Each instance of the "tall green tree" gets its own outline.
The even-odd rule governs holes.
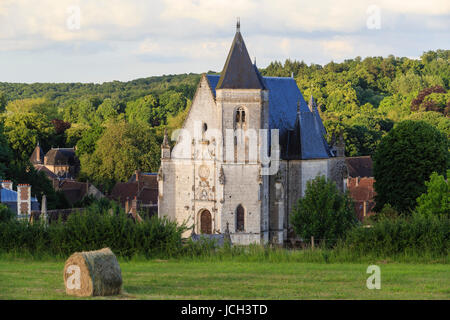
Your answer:
[[[80,156],[81,168],[81,175],[87,177],[98,184],[106,187],[110,187],[117,181],[126,181],[137,168],[144,171],[157,172],[159,165],[160,146],[152,129],[148,124],[136,123],[128,123],[123,121],[109,123],[100,139],[96,143],[95,151],[92,153],[86,153]]]
[[[15,159],[20,159],[25,160],[30,157],[38,141],[40,141],[44,148],[48,148],[47,141],[51,135],[56,134],[52,124],[45,115],[32,112],[27,113],[7,113],[4,119],[4,131],[10,146],[14,153]]]
[[[435,171],[439,174],[445,174],[449,161],[448,138],[432,126],[422,121],[415,121],[407,120],[401,122],[382,139],[373,157],[374,163],[374,172],[376,196],[376,210],[383,208],[385,204],[389,204],[400,212],[408,212],[415,207],[417,197],[426,191],[425,181],[427,181],[431,173]]]
[[[291,222],[295,232],[298,236],[304,239],[310,239],[311,235],[316,239],[326,239],[326,243],[330,244],[335,243],[337,239],[343,236],[347,230],[356,224],[357,220],[352,200],[348,194],[344,194],[339,191],[333,181],[327,181],[324,176],[320,176],[307,182],[307,184],[304,197],[299,199],[291,214]]]

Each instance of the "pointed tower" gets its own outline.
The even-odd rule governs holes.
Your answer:
[[[169,159],[171,158],[169,141],[168,138],[167,130],[165,127],[163,142],[161,146],[161,159]]]
[[[264,145],[261,142],[260,129],[269,129],[269,93],[264,80],[257,69],[256,64],[252,62],[240,30],[240,23],[238,20],[234,38],[220,77],[215,88],[216,94],[216,105],[219,111],[223,139],[222,166],[218,175],[220,197],[224,201],[219,205],[221,233],[225,233],[225,226],[229,225],[232,240],[240,243],[268,241],[269,216],[268,199],[268,180],[268,176],[264,175],[259,179],[262,165],[260,148]],[[256,184],[249,184],[249,181],[259,181]]]
[[[30,161],[33,165],[42,164],[44,163],[44,154],[40,145],[39,140],[30,158]]]
[[[240,21],[238,20],[236,29],[236,33],[231,46],[229,53],[219,80],[216,89],[265,89],[262,78],[256,68],[256,60],[254,65],[252,63],[240,31]]]

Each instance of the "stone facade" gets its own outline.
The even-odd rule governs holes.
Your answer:
[[[307,181],[321,174],[333,179],[342,187],[345,172],[342,168],[343,157],[335,157],[328,149],[319,127],[320,123],[312,108],[301,112],[309,112],[318,136],[314,137],[323,152],[316,158],[310,156],[280,157],[278,170],[267,175],[267,167],[274,165],[274,150],[278,150],[275,141],[261,134],[261,129],[278,129],[271,118],[275,107],[268,81],[292,84],[293,78],[264,80],[250,60],[241,36],[238,30],[220,79],[205,75],[201,79],[182,130],[171,135],[176,144],[171,151],[168,143],[169,137],[165,135],[161,156],[161,166],[158,174],[159,188],[158,214],[193,227],[194,233],[225,233],[228,226],[232,244],[242,244],[274,242],[281,244],[287,239],[290,228],[289,215],[298,198],[304,195]],[[272,147],[272,161],[269,165],[263,157],[265,144]],[[314,151],[314,145],[308,146],[308,139],[300,150]],[[295,94],[304,101],[295,83]],[[288,136],[287,130],[294,130],[293,124],[281,134]],[[233,87],[234,79],[240,84],[237,88]],[[291,108],[300,108],[295,101]],[[233,73],[233,69],[237,69],[237,79]],[[302,116],[299,110],[296,117]],[[190,235],[191,230],[184,235]]]

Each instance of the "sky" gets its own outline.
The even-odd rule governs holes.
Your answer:
[[[326,64],[331,61],[338,62],[358,56],[386,56],[391,55],[418,58],[427,50],[449,49],[450,39],[450,0],[318,0],[314,1],[294,0],[41,0],[0,0],[0,82],[94,82],[99,83],[116,80],[123,81],[163,74],[198,73],[222,70],[236,29],[236,18],[240,17],[242,34],[252,60],[256,57],[257,67],[264,68],[272,61],[284,61],[288,59],[302,60],[308,63]]]

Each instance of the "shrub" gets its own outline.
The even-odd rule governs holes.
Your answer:
[[[421,195],[417,200],[417,204],[416,210],[419,214],[426,215],[439,215],[449,217],[450,213],[450,188],[449,181],[445,180],[444,176],[438,175],[435,171],[430,177],[430,181],[424,183],[427,187],[427,192]],[[450,170],[447,170],[447,178],[450,174]]]
[[[425,216],[417,214],[411,216],[394,219],[382,219],[368,228],[362,227],[357,227],[352,229],[348,232],[343,246],[357,254],[363,255],[372,254],[379,256],[388,256],[411,253],[417,255],[422,255],[429,253],[436,255],[448,255],[448,246],[450,238],[450,219],[444,217],[430,216]]]
[[[291,218],[292,225],[297,235],[304,239],[309,239],[312,235],[317,239],[324,239],[330,245],[335,243],[337,239],[344,235],[347,230],[357,223],[353,202],[349,196],[340,192],[333,181],[327,181],[323,175],[310,181],[308,181],[304,197],[299,199],[293,210]]]
[[[8,206],[5,205],[0,203],[0,223],[3,222],[13,219],[14,216],[15,218],[15,214],[10,210]]]
[[[83,212],[71,214],[66,222],[56,222],[46,227],[41,223],[30,224],[25,221],[11,220],[7,222],[0,223],[0,250],[11,252],[27,251],[33,254],[38,253],[46,253],[59,256],[66,256],[78,251],[96,250],[105,247],[110,247],[115,254],[124,257],[130,257],[134,255],[143,255],[147,257],[161,256],[168,257],[177,255],[182,250],[181,235],[185,228],[165,219],[161,219],[155,216],[140,223],[136,223],[127,217],[118,207],[98,209],[106,203],[96,203]]]

